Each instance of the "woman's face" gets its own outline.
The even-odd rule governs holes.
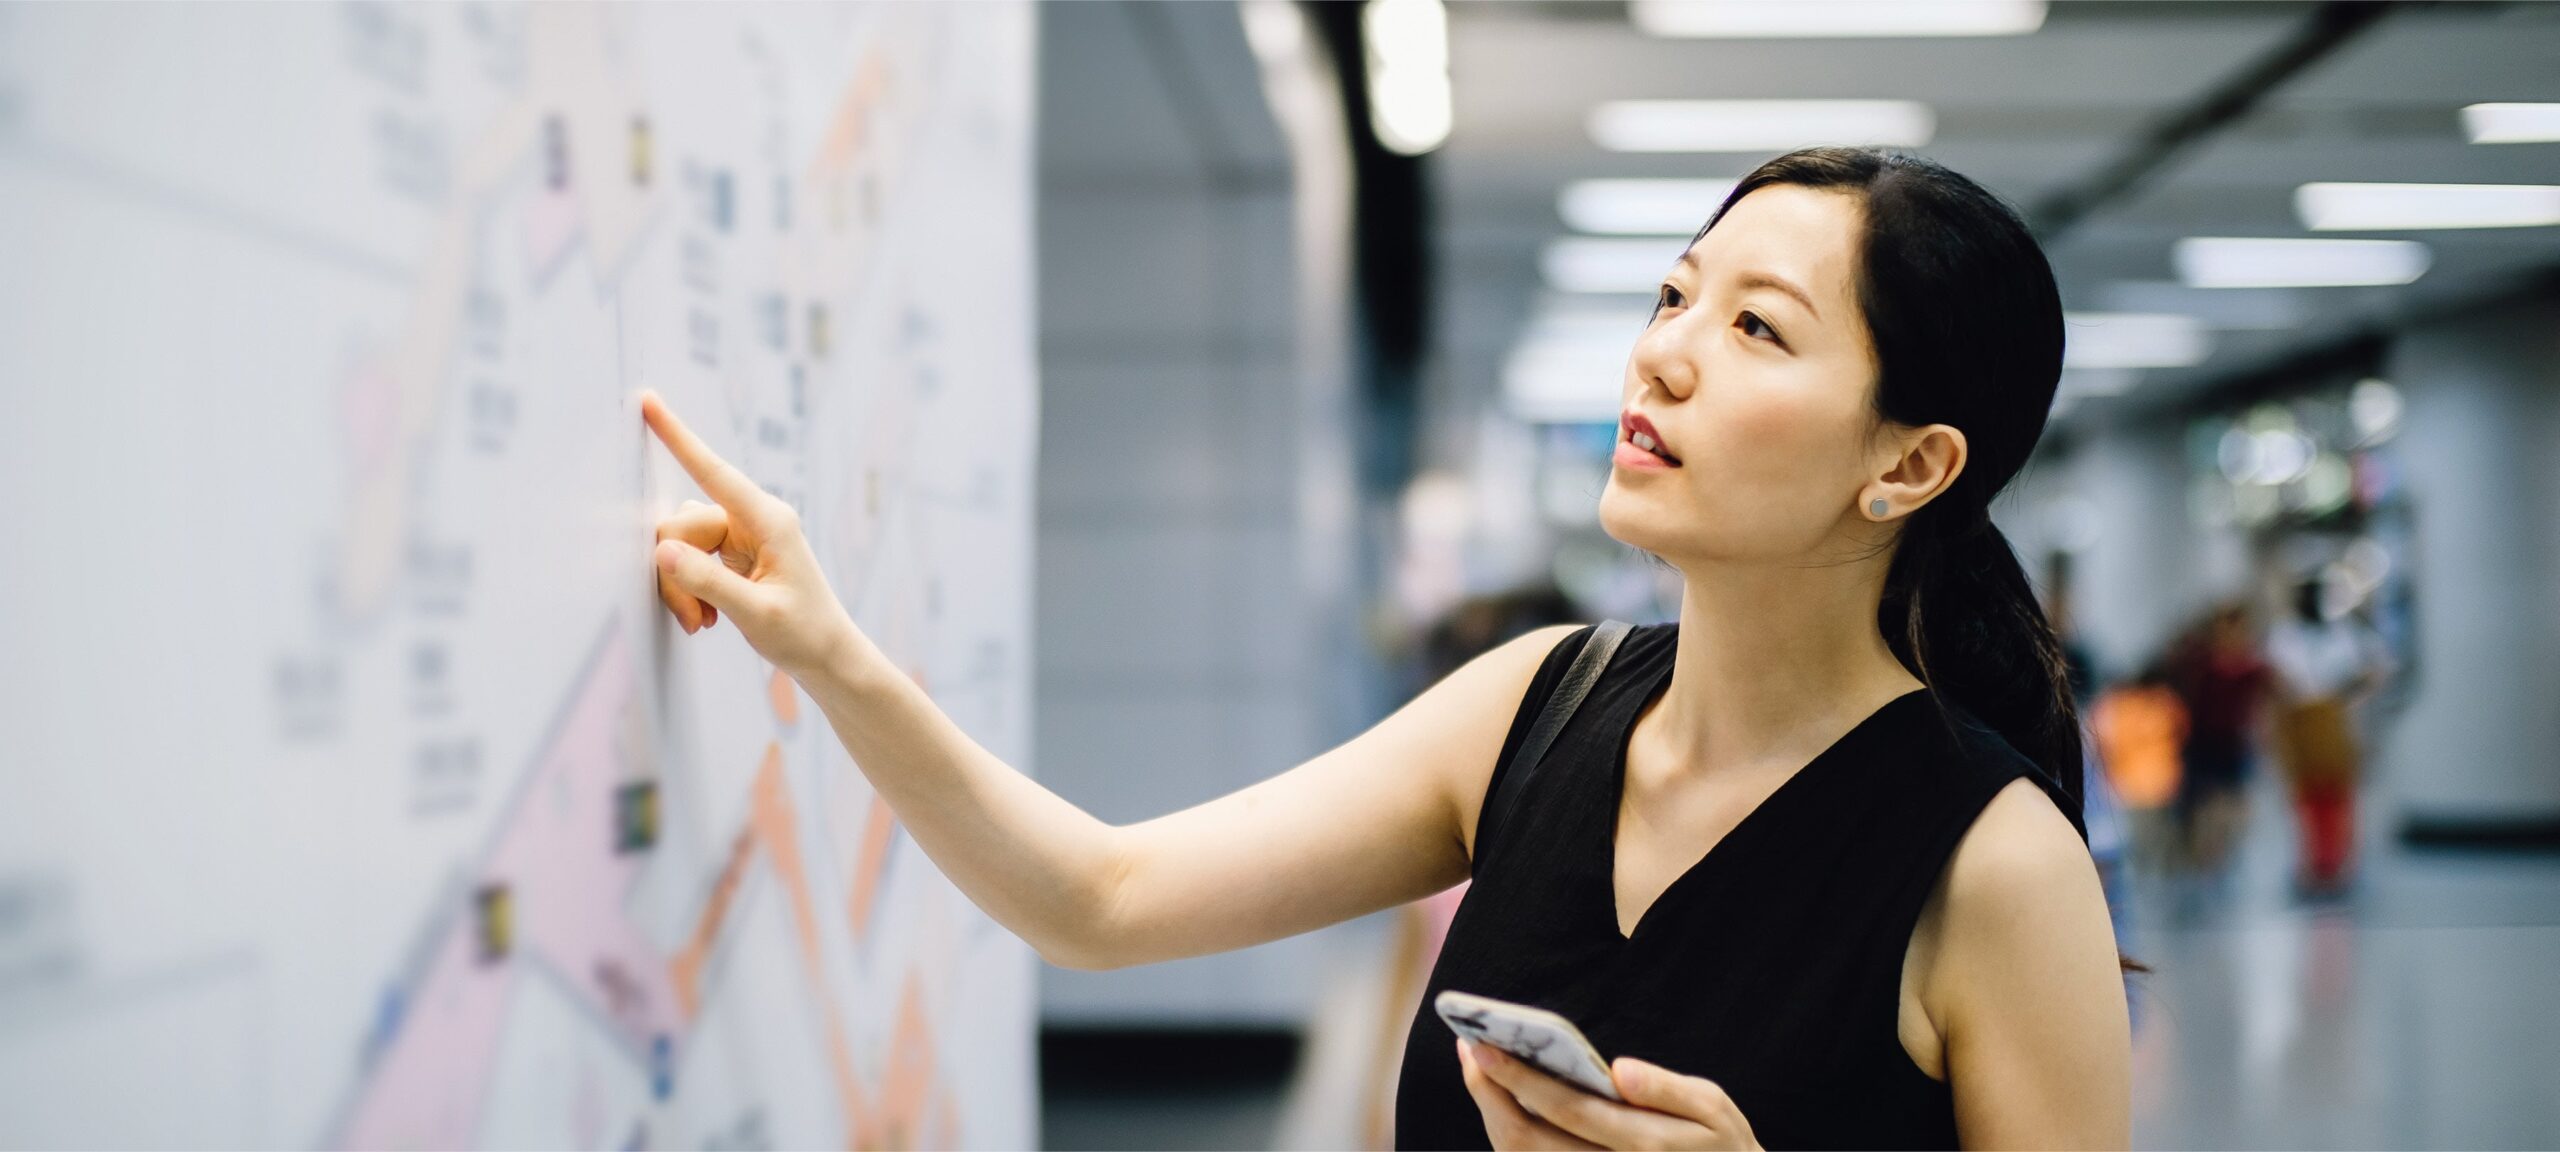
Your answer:
[[[1688,560],[1822,561],[1824,544],[1857,508],[1877,455],[1871,394],[1879,369],[1857,297],[1862,207],[1849,193],[1773,184],[1745,195],[1665,276],[1656,313],[1630,355],[1614,466],[1598,511],[1610,536],[1679,565]]]

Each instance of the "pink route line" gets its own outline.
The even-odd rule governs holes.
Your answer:
[[[659,1035],[679,1043],[700,1011],[701,981],[751,859],[761,854],[785,889],[804,968],[825,1020],[829,1063],[853,1147],[910,1146],[924,1138],[943,1143],[958,1138],[953,1101],[935,1082],[935,1039],[923,1006],[919,974],[911,967],[904,983],[878,1101],[864,1085],[827,980],[818,920],[779,743],[769,744],[753,782],[749,816],[688,944],[671,958],[657,952],[615,898],[636,883],[643,857],[614,852],[614,795],[624,778],[613,747],[619,713],[634,687],[618,630],[607,641],[528,783],[478,883],[506,885],[512,905],[514,949],[548,963],[625,1038],[643,1051]],[[340,1141],[350,1147],[463,1147],[472,1145],[512,986],[520,971],[514,955],[490,963],[479,959],[477,914],[465,913],[444,936],[403,1024],[364,1088]]]
[[[431,969],[407,1008],[393,1047],[383,1054],[339,1140],[341,1146],[360,1148],[410,1147],[457,1148],[472,1146],[501,1022],[516,971],[511,965],[480,965],[472,932],[456,929],[438,946]]]
[[[619,719],[633,689],[633,672],[617,634],[601,665],[541,766],[533,788],[498,846],[484,882],[507,885],[512,894],[521,945],[543,959],[606,1014],[633,1046],[645,1050],[653,1037],[677,1032],[683,1023],[665,959],[626,911],[625,902],[649,856],[615,850],[617,791],[631,781],[614,749]]]
[[[614,793],[624,780],[614,740],[621,711],[634,691],[633,670],[618,629],[611,629],[527,781],[501,837],[472,887],[503,886],[509,895],[510,955],[482,960],[476,906],[455,917],[341,1136],[347,1145],[457,1147],[470,1143],[521,952],[547,963],[636,1048],[645,1051],[652,1037],[676,1032],[682,1021],[667,966],[622,907],[645,856],[615,852]]]

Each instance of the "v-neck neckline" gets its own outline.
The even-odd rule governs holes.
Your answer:
[[[1667,901],[1687,886],[1739,835],[1759,821],[1766,811],[1800,787],[1801,783],[1884,716],[1916,697],[1927,696],[1927,687],[1914,688],[1879,705],[1793,772],[1658,892],[1639,914],[1632,929],[1620,927],[1616,885],[1620,823],[1624,808],[1628,755],[1635,725],[1667,688],[1674,663],[1667,660],[1626,718],[1617,740],[1603,832],[1602,906],[1610,936],[1621,946],[1634,944]]]

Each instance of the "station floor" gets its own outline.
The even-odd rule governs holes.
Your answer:
[[[2361,881],[2348,899],[2307,904],[2290,893],[2291,828],[2275,786],[2262,780],[2252,796],[2250,822],[2228,874],[2216,883],[2152,876],[2138,878],[2126,951],[2155,970],[2135,980],[2134,1143],[2142,1148],[2560,1148],[2560,853],[2411,849],[2389,835],[2393,817],[2378,800],[2365,804]],[[1166,1086],[1051,1081],[1043,1103],[1044,1141],[1052,1148],[1269,1148],[1282,1107],[1285,1073]]]
[[[2377,799],[2363,806],[2363,880],[2350,898],[2333,904],[2302,904],[2289,895],[2292,835],[2280,796],[2262,783],[2233,872],[2218,891],[2173,883],[2142,884],[2129,951],[2158,970],[2138,986],[2134,1089],[2135,1146],[2167,1148],[2560,1148],[2560,853],[2410,848],[2389,835],[2393,817]]]

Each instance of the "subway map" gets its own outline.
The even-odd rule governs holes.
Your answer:
[[[1023,1147],[1033,1145],[1033,960],[918,852],[807,699],[725,627],[685,638],[658,607],[648,556],[654,519],[697,492],[640,425],[637,394],[653,388],[729,459],[795,507],[853,617],[981,744],[1028,768],[1030,523],[1037,406],[1031,271],[1033,10],[992,4],[0,6],[0,486],[13,504],[0,596],[0,1146]]]

